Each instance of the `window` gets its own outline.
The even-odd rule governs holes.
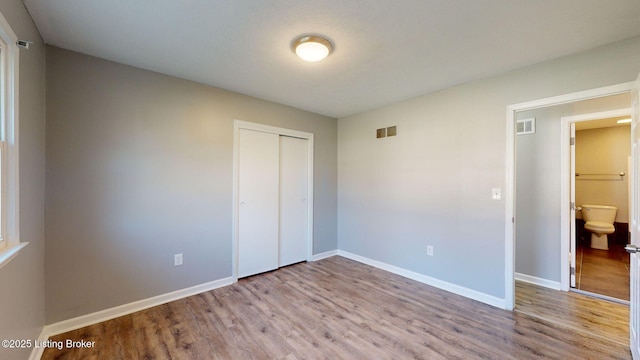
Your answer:
[[[19,50],[16,44],[18,40],[5,18],[0,13],[0,267],[10,260],[21,249],[28,243],[20,243],[19,238],[18,176],[19,172],[18,163],[18,78]]]

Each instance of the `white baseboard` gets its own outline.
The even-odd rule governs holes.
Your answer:
[[[520,281],[548,288],[555,290],[561,290],[562,288],[561,283],[559,282],[549,280],[533,276],[520,273],[515,273],[514,276],[516,281]]]
[[[29,360],[40,360],[42,356],[45,349],[44,347],[36,347],[34,346],[31,353],[29,357]],[[46,327],[43,327],[43,329],[40,334],[37,341],[40,344],[44,343],[49,337],[51,335],[47,335],[46,331]]]
[[[356,261],[411,279],[458,295],[465,297],[493,306],[503,309],[505,308],[505,299],[498,298],[481,292],[450,283],[415,272],[401,268],[378,261],[344,251],[338,250],[338,255]]]
[[[331,250],[333,251],[322,252],[324,253],[314,254],[312,257],[312,261],[317,261],[334,256],[338,255],[338,250]]]
[[[43,329],[39,339],[44,341],[50,337],[56,335],[105,321],[170,302],[232,284],[235,282],[232,277],[228,277],[214,281],[175,291],[107,309],[70,319],[47,325]],[[40,358],[44,349],[40,349],[34,348],[29,359],[36,360]]]

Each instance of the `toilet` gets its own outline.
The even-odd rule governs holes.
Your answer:
[[[615,232],[614,223],[616,216],[617,209],[615,206],[597,205],[582,205],[582,215],[585,222],[584,228],[592,233],[591,238],[591,248],[604,250],[608,250],[608,240],[607,235]]]

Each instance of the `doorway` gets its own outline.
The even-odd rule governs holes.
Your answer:
[[[631,108],[613,110],[562,117],[561,121],[562,131],[561,143],[565,154],[562,161],[563,179],[569,179],[569,183],[563,183],[563,194],[569,194],[570,205],[568,210],[569,224],[564,224],[563,229],[569,228],[569,232],[563,231],[562,236],[563,245],[561,252],[569,255],[569,266],[563,261],[562,272],[569,272],[562,277],[569,278],[569,284],[562,283],[562,290],[571,290],[613,301],[629,303],[629,256],[623,248],[628,242],[630,211],[630,187],[629,177],[630,171],[631,139],[630,124]],[[605,215],[612,217],[606,222],[613,232],[599,237],[593,235],[585,226],[585,212],[604,211]]]
[[[568,167],[561,166],[561,162],[569,164],[569,151],[560,145],[565,131],[561,125],[561,118],[565,117],[629,107],[633,82],[509,106],[507,110],[507,152],[508,158],[506,204],[506,266],[505,301],[507,309],[523,312],[521,302],[516,310],[516,279],[520,280],[517,287],[523,289],[530,285],[538,289],[533,292],[537,294],[547,291],[551,296],[574,303],[573,297],[588,298],[581,294],[561,291],[569,288],[569,219],[570,198],[568,192],[570,181]],[[518,157],[524,152],[516,146],[520,139],[516,136],[517,120],[535,119],[535,126],[522,126],[522,130],[534,130],[537,135],[546,134],[542,142],[531,141],[534,145],[528,154],[528,163]],[[557,314],[549,314],[544,311],[553,307],[548,300],[543,300],[534,310],[528,309],[524,311],[540,311],[541,317],[553,321],[561,321]],[[608,311],[621,306],[619,310],[628,312],[629,306],[592,298]],[[533,178],[543,181],[543,191],[526,184]],[[517,174],[517,166],[528,168],[529,175]],[[621,316],[621,328],[628,328],[628,318]],[[533,206],[522,206],[527,197],[533,201]],[[616,97],[620,100],[603,106],[603,102]],[[537,222],[527,225],[522,222],[536,217]],[[578,312],[590,307],[576,306],[570,307]],[[573,315],[590,320],[587,313]],[[534,240],[528,243],[522,240],[527,236]],[[556,119],[545,124],[544,117]],[[522,249],[526,250],[518,255],[518,248]],[[602,335],[607,336],[607,330],[602,330]],[[519,290],[518,297],[525,293]],[[524,236],[520,230],[526,230]],[[527,299],[525,303],[533,303]]]
[[[516,200],[515,209],[515,279],[554,289],[569,291],[568,258],[576,251],[570,252],[570,226],[574,221],[570,211],[572,202],[569,190],[573,188],[575,177],[569,176],[570,154],[569,150],[570,132],[570,124],[580,123],[589,118],[613,116],[618,115],[619,109],[628,107],[630,103],[630,93],[623,93],[516,112],[515,119],[518,123],[529,122],[534,124],[525,128],[535,131],[521,131],[516,134],[515,195]],[[626,159],[623,160],[625,167],[616,171],[626,171]],[[589,173],[598,173],[603,171],[593,169]],[[580,172],[589,168],[581,165]],[[597,197],[592,201],[604,202]],[[629,145],[631,136],[625,143]]]
[[[582,101],[617,95],[630,93],[634,82],[620,84],[584,91],[507,106],[507,131],[506,146],[507,162],[505,200],[505,254],[506,258],[505,265],[505,308],[513,311],[515,304],[516,252],[516,137],[515,133],[517,116],[523,112],[538,109],[547,109],[554,106],[577,104]],[[547,264],[557,267],[551,271],[553,277],[543,286],[553,285],[559,290],[561,284],[569,282],[568,273],[566,280],[560,264],[564,257],[560,255],[560,240],[555,243],[558,249]],[[551,219],[560,219],[560,223],[569,224],[568,215],[563,215],[562,208],[569,208],[568,196],[558,196],[559,200],[555,204],[555,215],[551,215]],[[557,180],[559,176],[556,176],[555,185],[560,189],[560,182],[566,183],[566,179]],[[541,148],[545,150],[555,147],[560,148],[559,144],[555,145],[551,144]],[[583,111],[584,113],[593,112],[597,110],[590,109]],[[561,230],[557,230],[557,238],[559,239]],[[558,117],[558,132],[560,127]],[[559,163],[557,169],[558,173],[560,169]],[[518,218],[523,215],[519,212]],[[559,140],[559,135],[555,138]],[[624,105],[628,106],[629,102]]]

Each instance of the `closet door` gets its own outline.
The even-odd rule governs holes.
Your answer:
[[[279,226],[279,135],[275,134],[243,129],[239,129],[238,168],[238,212],[238,278],[244,277],[278,268]]]
[[[307,259],[308,247],[308,208],[307,204],[308,188],[308,140],[304,139],[285,136],[280,136],[280,238],[279,265],[284,266],[303,261]]]

